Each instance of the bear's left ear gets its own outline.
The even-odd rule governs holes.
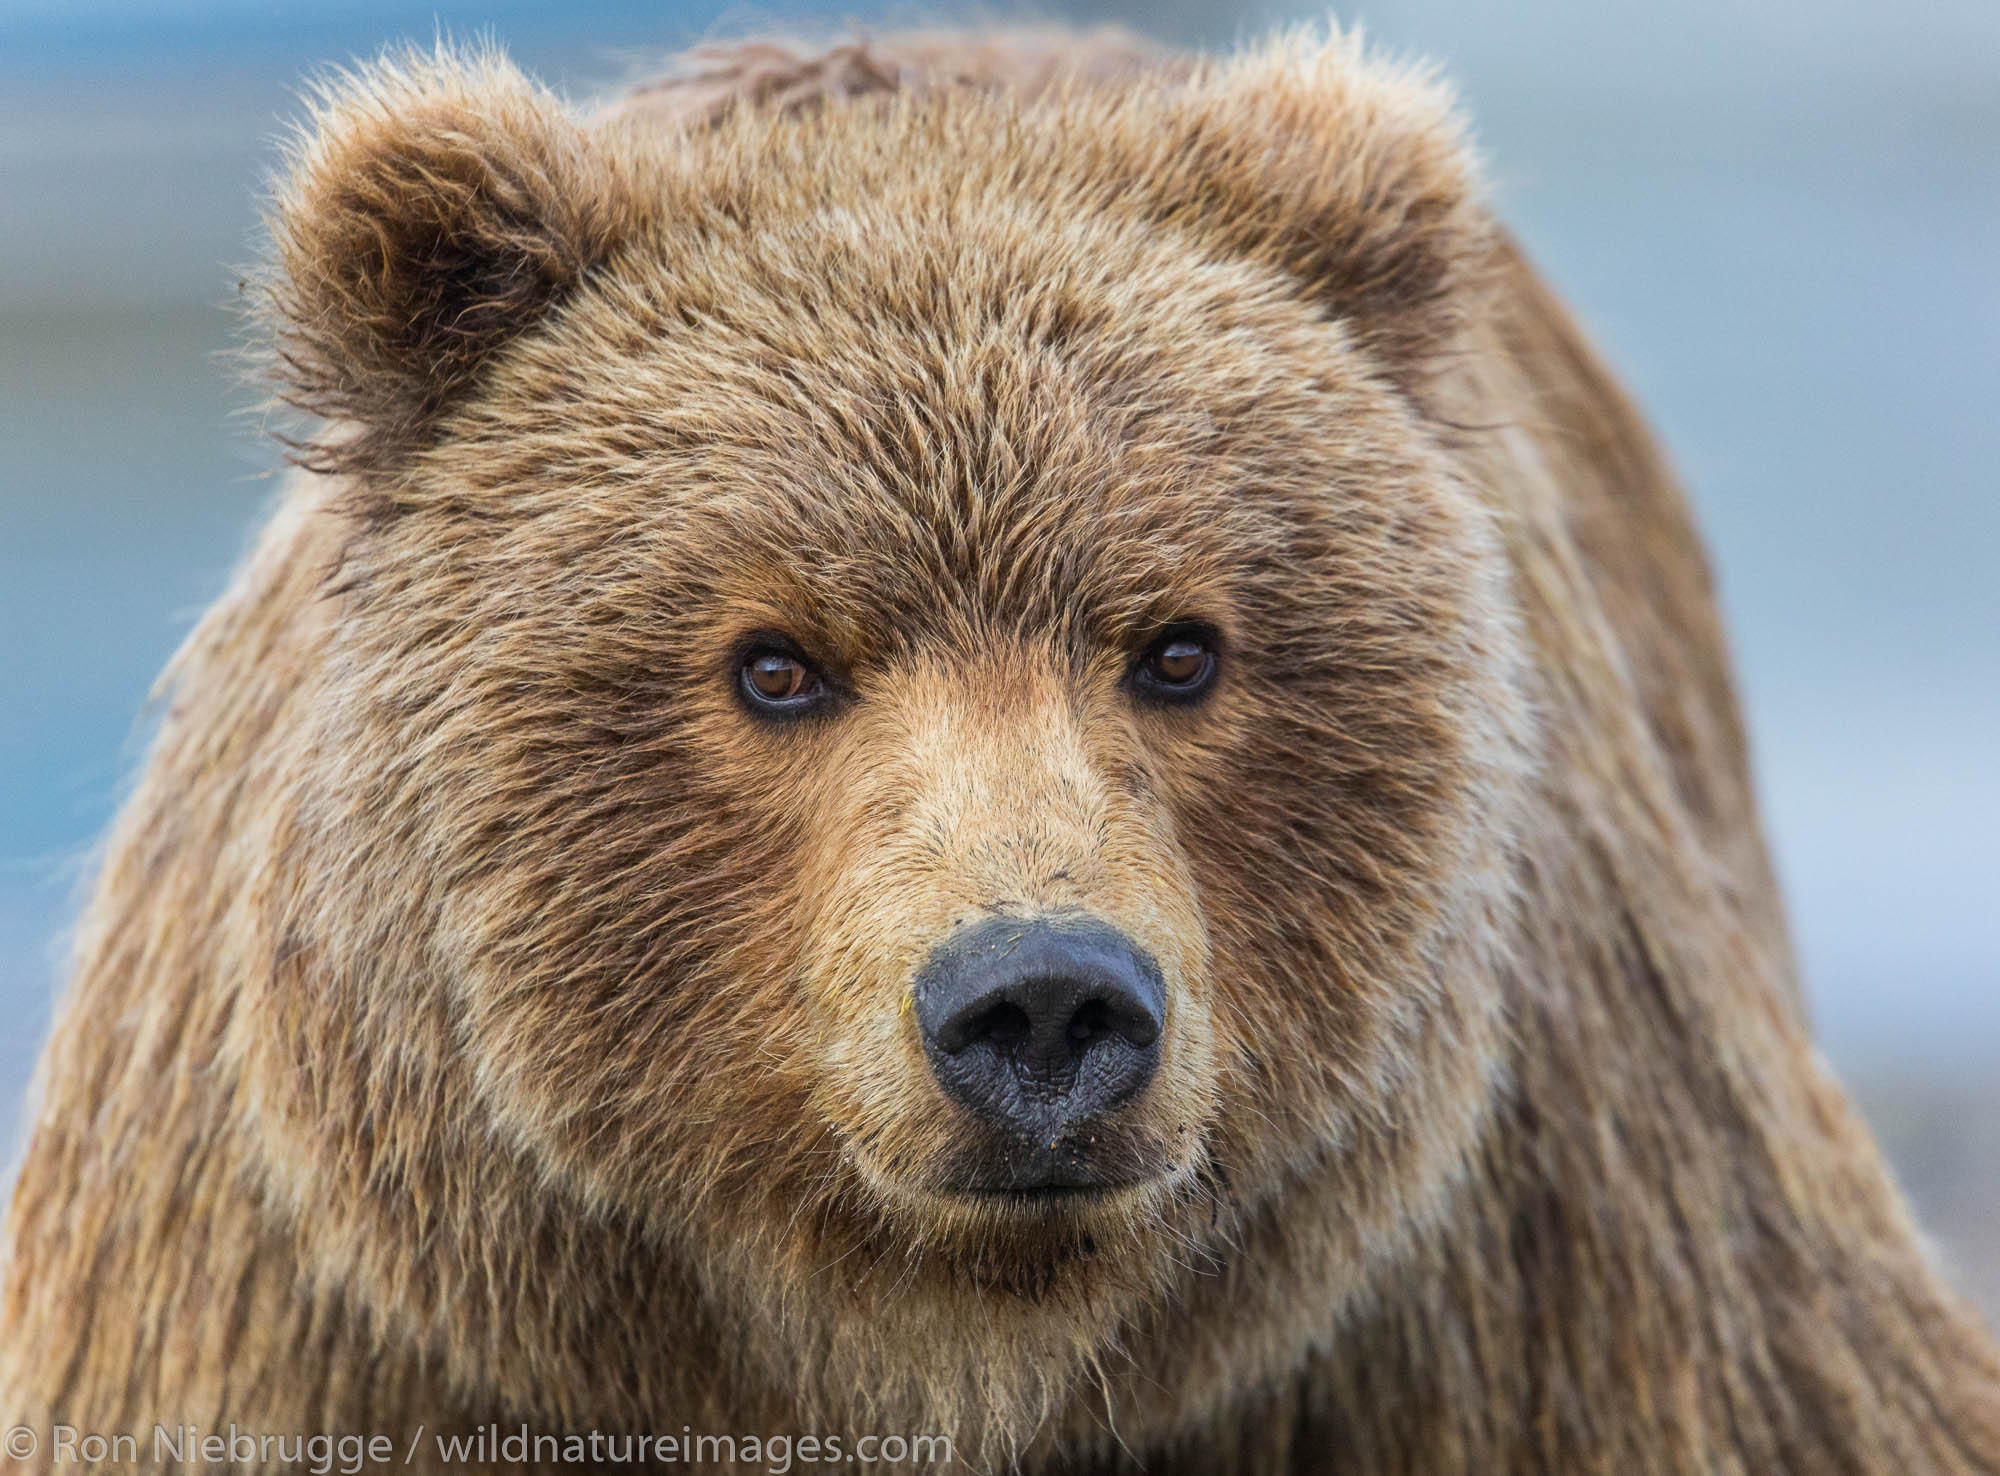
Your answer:
[[[1225,250],[1277,265],[1344,326],[1390,379],[1419,396],[1479,305],[1498,263],[1499,232],[1483,200],[1473,154],[1450,91],[1425,70],[1384,63],[1364,54],[1359,35],[1336,35],[1321,45],[1293,36],[1204,70],[1184,88],[1159,95],[1168,113],[1149,142],[1148,193],[1161,217]]]
[[[268,223],[273,253],[261,296],[282,399],[335,425],[306,458],[327,470],[380,469],[427,437],[439,412],[463,391],[495,349],[549,311],[616,247],[625,217],[618,173],[556,100],[493,52],[459,53],[441,46],[435,54],[395,54],[323,86],[290,154]]]

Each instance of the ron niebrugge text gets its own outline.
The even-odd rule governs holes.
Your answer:
[[[942,1435],[736,1435],[696,1433],[687,1425],[678,1433],[540,1433],[527,1426],[481,1425],[468,1432],[429,1432],[423,1426],[405,1440],[384,1435],[251,1432],[233,1424],[219,1431],[192,1425],[154,1425],[148,1433],[106,1434],[55,1423],[44,1430],[25,1425],[12,1426],[0,1444],[7,1456],[23,1462],[40,1457],[45,1465],[154,1466],[164,1463],[257,1465],[288,1464],[320,1476],[357,1476],[370,1469],[415,1466],[567,1464],[590,1467],[651,1463],[748,1467],[781,1476],[800,1465],[851,1464],[940,1468],[953,1461],[952,1439]]]

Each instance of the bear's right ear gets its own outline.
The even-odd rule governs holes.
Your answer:
[[[1154,215],[1192,236],[1281,268],[1367,351],[1383,374],[1422,401],[1438,369],[1451,362],[1462,330],[1483,313],[1502,258],[1497,225],[1485,205],[1474,157],[1450,93],[1426,71],[1381,61],[1365,50],[1358,32],[1308,33],[1291,35],[1204,69],[1191,85],[1161,90],[1140,134],[1140,158],[1114,156]]]
[[[440,410],[462,392],[496,348],[537,321],[615,248],[625,221],[617,173],[555,99],[492,51],[462,54],[441,46],[434,54],[395,54],[322,86],[291,150],[268,222],[273,254],[260,294],[281,399],[334,425],[330,434],[305,449],[307,463],[323,470],[378,470],[426,439]]]

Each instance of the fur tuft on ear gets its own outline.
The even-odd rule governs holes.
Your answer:
[[[1496,272],[1498,231],[1482,200],[1473,154],[1450,90],[1426,70],[1388,64],[1366,55],[1358,33],[1335,33],[1322,42],[1296,35],[1205,70],[1168,103],[1170,123],[1155,139],[1149,196],[1175,226],[1284,269],[1346,325],[1358,343],[1407,391],[1421,391]]]
[[[272,246],[259,297],[282,400],[333,425],[302,452],[307,464],[329,471],[380,470],[429,435],[438,412],[462,391],[494,350],[550,309],[614,248],[622,227],[614,172],[556,100],[491,50],[461,52],[442,45],[433,53],[401,52],[321,84],[286,156],[268,225]]]

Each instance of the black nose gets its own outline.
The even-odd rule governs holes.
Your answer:
[[[933,1072],[950,1095],[997,1126],[1039,1142],[1113,1109],[1143,1089],[1157,1067],[1165,994],[1155,961],[1118,930],[1089,918],[1026,919],[1002,915],[965,929],[938,947],[915,980],[915,1006]]]

